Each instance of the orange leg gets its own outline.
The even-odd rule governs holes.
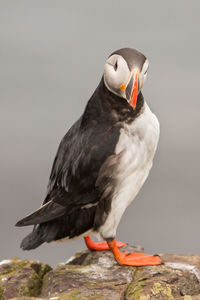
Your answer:
[[[118,249],[117,244],[115,240],[111,240],[113,241],[107,242],[109,247],[113,254],[117,262],[121,265],[141,266],[152,265],[158,265],[162,263],[161,259],[157,256],[149,255],[142,253],[123,253]]]
[[[88,249],[99,251],[107,250],[111,250],[110,249],[107,242],[101,242],[95,243],[90,236],[85,236],[84,238],[86,246],[88,247]],[[121,242],[116,242],[115,240],[115,242],[117,246],[118,247],[122,247],[126,245],[125,243]]]

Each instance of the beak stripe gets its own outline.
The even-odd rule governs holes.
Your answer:
[[[131,96],[129,103],[133,108],[134,110],[137,104],[138,88],[138,76],[136,72],[135,76],[134,85]]]
[[[129,99],[131,98],[131,94],[133,85],[133,75],[132,75],[130,80],[126,88],[126,98]]]

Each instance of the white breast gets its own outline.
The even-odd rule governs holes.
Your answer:
[[[121,159],[119,164],[116,168],[116,181],[117,179],[116,189],[114,193],[111,206],[111,210],[105,222],[99,230],[101,235],[104,239],[107,238],[115,237],[116,233],[116,230],[122,215],[129,204],[133,201],[146,179],[152,166],[153,158],[156,150],[159,137],[159,123],[155,115],[151,111],[145,102],[144,110],[132,124],[124,126],[120,133],[120,137],[115,150],[116,154],[121,153]]]

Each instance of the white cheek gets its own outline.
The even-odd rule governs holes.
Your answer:
[[[119,79],[116,73],[117,73],[114,69],[114,67],[112,65],[106,64],[104,70],[104,79],[107,84],[111,89],[111,87],[115,89],[116,89],[119,83]]]
[[[147,75],[147,71],[149,64],[148,60],[146,58],[146,60],[143,66],[140,77],[141,87],[142,88],[145,82]]]
[[[105,64],[104,69],[104,81],[108,89],[115,93],[120,89],[120,85],[123,84],[127,84],[128,80],[129,80],[130,72],[126,62],[125,61],[122,57],[116,55],[113,60],[112,60]],[[118,66],[117,70],[115,70],[113,65],[115,64],[116,60],[117,57],[117,62]]]
[[[140,90],[142,88],[146,80],[147,74],[148,73],[143,74],[142,72],[139,77],[140,85]]]
[[[148,73],[144,74],[143,81],[143,85],[145,83],[147,75],[147,74]]]
[[[147,74],[146,72],[146,74],[142,75],[144,74],[141,74],[140,79],[140,90],[142,88],[146,80]]]

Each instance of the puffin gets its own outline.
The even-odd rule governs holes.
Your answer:
[[[44,243],[49,243],[53,241],[68,240],[83,237],[88,249],[97,251],[108,250],[112,251],[115,260],[121,265],[137,266],[158,265],[162,263],[160,256],[141,253],[127,253],[120,250],[126,244],[116,240],[116,231],[123,213],[135,198],[145,181],[150,171],[159,139],[159,123],[157,117],[152,113],[143,96],[141,90],[146,79],[149,61],[141,52],[131,48],[122,48],[112,53],[105,62],[103,75],[98,86],[89,100],[82,115],[73,125],[62,139],[57,151],[50,175],[45,198],[40,208],[17,222],[15,226],[26,226],[33,225],[33,231],[22,240],[20,247],[24,250],[34,249]],[[97,236],[101,241],[95,243],[90,234]]]

